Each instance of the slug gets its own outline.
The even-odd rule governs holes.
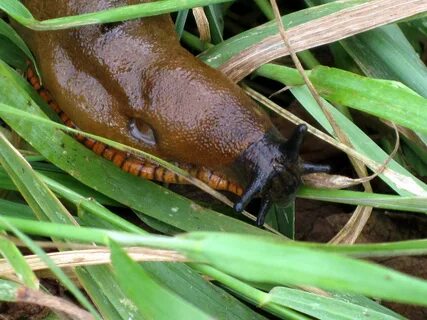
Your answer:
[[[307,126],[299,125],[288,140],[281,136],[266,113],[261,109],[236,85],[220,72],[204,64],[181,46],[175,32],[171,18],[167,15],[58,31],[38,32],[15,26],[32,50],[42,74],[44,84],[65,114],[64,118],[83,130],[141,149],[169,161],[198,168],[208,168],[237,183],[232,189],[239,193],[237,184],[243,186],[243,193],[233,209],[240,213],[255,196],[263,198],[256,225],[262,225],[268,210],[273,203],[284,205],[292,201],[301,182],[301,175],[310,172],[324,172],[328,167],[301,162],[299,151]],[[22,0],[23,4],[40,20],[86,13],[126,5],[144,2],[133,0],[103,0],[97,1],[75,0]],[[99,146],[99,154],[105,153],[105,146]]]
[[[76,139],[97,154],[112,162],[124,171],[136,176],[142,177],[146,179],[167,183],[184,184],[190,183],[186,179],[162,167],[150,162],[133,156],[127,153],[120,151],[94,139],[79,134],[75,135]],[[241,187],[234,182],[229,180],[207,168],[181,164],[180,167],[188,171],[193,176],[206,183],[212,188],[218,190],[225,190],[240,196],[243,192]],[[71,128],[76,129],[77,127],[71,119],[64,112],[54,100],[48,90],[42,86],[39,79],[30,66],[27,71],[26,78],[41,97],[51,108],[58,116],[64,124]]]

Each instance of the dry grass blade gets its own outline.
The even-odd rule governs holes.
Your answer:
[[[78,250],[68,251],[49,253],[48,256],[58,266],[62,268],[66,267],[70,267],[94,265],[105,264],[110,263],[110,250],[106,248],[96,248],[98,249]],[[149,249],[143,248],[126,248],[127,253],[134,261],[141,261],[182,262],[187,260],[184,256],[174,251]],[[32,270],[41,270],[48,269],[48,266],[36,255],[29,255],[24,257]],[[14,270],[6,259],[0,259],[0,275],[3,276],[13,274]]]
[[[287,32],[290,43],[295,52],[301,51],[337,41],[377,27],[401,20],[423,12],[427,11],[427,1],[423,0],[411,0],[407,1],[395,0],[374,0],[361,5],[352,7],[289,29]],[[260,66],[277,58],[289,55],[289,50],[283,43],[280,33],[267,38],[261,42],[243,51],[229,60],[220,67],[221,71],[234,81],[238,82]]]
[[[329,243],[336,244],[353,244],[357,239],[361,233],[368,220],[370,216],[372,211],[372,207],[358,206],[354,212],[351,217],[341,230],[329,241]]]
[[[95,319],[90,313],[78,307],[72,303],[64,299],[54,296],[47,294],[43,292],[31,289],[24,287],[20,287],[17,291],[16,297],[15,298],[16,302],[29,303],[47,307],[54,310],[62,312],[68,315],[71,319],[80,320],[91,320]]]
[[[200,36],[200,40],[205,42],[209,42],[211,41],[210,32],[210,28],[208,20],[204,11],[202,7],[196,7],[198,8],[193,8],[192,11]]]

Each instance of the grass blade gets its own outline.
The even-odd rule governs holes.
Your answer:
[[[205,5],[226,2],[231,0],[165,0],[132,5],[105,10],[93,13],[89,13],[76,16],[71,16],[40,21],[36,20],[26,8],[17,0],[3,0],[0,3],[0,8],[20,23],[29,28],[36,30],[56,30],[102,23],[109,23],[168,13]]]
[[[39,285],[39,282],[36,276],[17,247],[10,240],[3,236],[0,236],[0,253],[9,263],[13,267],[14,271],[18,278],[26,287],[34,289],[38,289]]]
[[[116,277],[120,285],[126,293],[130,300],[129,302],[135,305],[139,310],[143,314],[144,318],[157,319],[169,319],[172,313],[176,319],[212,319],[212,318],[176,295],[158,282],[148,273],[134,261],[130,259],[124,251],[117,245],[110,241],[111,254],[111,258]]]
[[[315,294],[294,289],[282,287],[275,287],[269,293],[271,301],[276,304],[286,306],[312,316],[317,319],[328,320],[342,320],[346,319],[350,320],[368,318],[374,320],[393,320],[402,319],[389,315],[348,302],[346,302],[333,298],[320,296]]]

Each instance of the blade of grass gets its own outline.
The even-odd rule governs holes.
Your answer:
[[[2,166],[10,176],[20,192],[40,220],[51,220],[57,222],[65,223],[70,222],[75,223],[75,220],[65,208],[53,194],[35,174],[33,170],[25,160],[0,132],[0,162]]]
[[[268,298],[268,294],[244,282],[222,272],[207,265],[197,265],[193,264],[194,267],[201,272],[207,274],[214,279],[218,281],[236,293],[237,293],[239,297],[255,305],[257,308],[261,308],[281,318],[291,320],[308,320],[311,319],[290,309],[271,303]]]
[[[185,264],[179,263],[157,263],[145,262],[143,265],[144,270],[149,273],[165,286],[190,303],[202,309],[205,313],[222,318],[237,319],[264,319],[262,316],[258,315],[237,300],[228,293],[210,283],[205,281],[201,276]],[[91,213],[91,218],[86,214],[80,216],[85,225],[98,228],[102,225],[111,230],[122,230],[132,232],[136,234],[147,234],[144,230],[140,229],[137,230],[134,225],[125,220],[118,217],[110,218],[113,214],[104,209],[104,213],[100,215],[96,207],[86,207]],[[107,292],[104,288],[103,292]],[[102,224],[99,223],[102,219]]]
[[[403,319],[389,315],[351,303],[342,301],[334,298],[321,296],[299,290],[282,287],[274,287],[269,293],[269,299],[274,303],[292,308],[301,312],[323,320],[340,320],[347,319],[349,320],[365,318],[381,320],[392,320]]]
[[[0,4],[0,8],[20,23],[31,29],[38,30],[56,30],[94,24],[115,22],[168,13],[201,6],[211,4],[226,2],[231,0],[167,0],[151,2],[120,7],[101,11],[93,13],[89,13],[76,16],[71,16],[40,21],[36,20],[26,8],[17,0],[3,0]]]
[[[205,9],[205,13],[207,17],[209,23],[211,34],[212,43],[217,44],[223,41],[223,32],[224,24],[221,7],[220,5],[208,5]]]
[[[316,189],[307,187],[303,187],[298,191],[298,196],[302,198],[347,204],[370,206],[378,208],[403,211],[407,211],[423,213],[427,213],[427,197],[414,197],[410,196],[406,197],[385,194],[358,192],[356,191],[344,190]]]
[[[127,303],[128,299],[125,293],[121,288],[117,280],[114,276],[110,266],[104,265],[106,266],[88,266],[84,268],[78,268],[78,273],[79,279],[85,280],[85,290],[96,304],[105,319],[128,319],[131,314],[136,319],[143,319],[142,314],[131,304]]]
[[[123,245],[137,245],[181,251],[195,262],[203,262],[231,275],[249,282],[266,283],[277,285],[305,285],[321,287],[326,289],[356,293],[401,302],[426,306],[427,302],[424,298],[427,293],[427,282],[374,264],[349,258],[335,253],[324,252],[318,248],[334,250],[344,247],[346,251],[354,253],[358,250],[370,253],[376,250],[382,253],[401,253],[426,252],[426,240],[410,241],[384,244],[352,246],[310,245],[280,240],[270,236],[266,237],[209,232],[190,233],[174,238],[159,236],[145,236],[99,229],[78,227],[44,222],[36,222],[8,217],[4,217],[0,222],[0,226],[7,230],[11,224],[23,231],[33,234],[46,235],[84,242],[94,242],[106,245],[110,239]]]
[[[386,119],[418,131],[427,133],[427,128],[424,126],[427,121],[427,100],[402,84],[393,81],[374,79],[360,76],[343,70],[321,66],[317,66],[312,71],[307,74],[320,95],[332,103],[346,106],[360,110],[383,119]],[[267,64],[257,69],[256,74],[270,78],[281,82],[287,85],[300,85],[304,82],[294,69],[272,64]]]
[[[25,55],[12,43],[6,38],[0,35],[0,59],[1,59],[11,66],[15,68],[23,70],[26,66],[25,62]]]
[[[186,23],[189,11],[187,8],[186,10],[182,10],[178,12],[177,17],[175,23],[175,29],[177,34],[180,39],[184,31],[185,23]]]
[[[45,263],[54,274],[61,282],[73,295],[81,305],[85,307],[92,315],[96,319],[102,320],[96,310],[86,297],[80,291],[76,286],[59,267],[55,265],[55,264],[41,248],[36,244],[27,236],[12,225],[11,225],[0,216],[0,221],[5,224],[7,224],[9,229],[35,254]]]
[[[0,19],[0,35],[7,39],[21,51],[26,57],[28,59],[32,62],[33,65],[36,65],[35,60],[30,51],[28,47],[22,39],[11,26],[2,19]],[[25,60],[23,60],[23,62],[19,64],[25,67]],[[16,55],[17,51],[18,50],[13,50],[16,52],[14,52]],[[10,48],[8,48],[9,52]],[[38,69],[37,72],[38,74]]]
[[[62,172],[56,172],[41,170],[34,170],[41,174],[41,179],[49,185],[48,179],[43,179],[46,177],[60,184],[69,189],[73,190],[85,198],[92,198],[105,205],[108,205],[118,207],[122,206],[117,202],[99,193],[77,181],[77,180]],[[5,190],[16,191],[17,189],[13,183],[10,178],[6,173],[3,168],[0,168],[0,188]],[[37,164],[33,164],[34,169],[37,169]]]
[[[112,273],[110,268],[103,266],[88,266],[90,267],[80,268],[78,270],[79,279],[85,284],[85,290],[93,302],[97,307],[102,316],[103,319],[123,320],[128,319],[129,313],[125,309],[124,313],[120,314],[120,308],[126,300],[125,296],[118,287],[118,284],[114,281],[109,281]],[[114,296],[121,300],[118,304],[114,304],[111,300],[108,294],[108,288],[103,287],[96,281],[100,278],[105,279],[105,283],[114,286]]]
[[[34,212],[31,209],[28,205],[24,205],[24,204],[6,200],[4,199],[0,199],[0,211],[1,215],[4,215],[16,217],[28,219],[36,219]]]
[[[274,18],[274,14],[270,4],[268,0],[254,0],[254,1],[258,7],[262,12],[267,19],[269,20],[273,20]]]
[[[135,262],[117,245],[113,242],[110,242],[112,264],[117,279],[120,285],[126,293],[130,300],[129,302],[136,306],[145,318],[158,319],[170,319],[172,313],[175,318],[182,319],[213,319],[208,315],[196,307],[190,304],[159,283],[148,273]],[[144,298],[140,299],[141,291],[144,291]]]
[[[20,251],[15,244],[4,236],[0,236],[0,251],[2,255],[9,263],[13,268],[20,282],[22,282],[26,287],[34,289],[38,289],[39,285],[39,282],[36,276],[33,272]]]

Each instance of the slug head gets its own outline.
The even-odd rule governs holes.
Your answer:
[[[251,177],[251,180],[247,181],[247,186],[240,200],[235,204],[234,208],[236,212],[242,212],[251,200],[256,197],[261,197],[262,201],[256,222],[258,226],[263,225],[267,213],[272,204],[277,204],[284,207],[294,200],[297,191],[301,183],[301,175],[305,173],[322,172],[329,172],[329,166],[316,165],[302,162],[299,157],[299,152],[307,129],[306,125],[303,124],[296,127],[289,140],[285,141],[275,129],[269,132],[260,140],[252,144],[239,158],[237,164],[240,172],[247,177]]]

